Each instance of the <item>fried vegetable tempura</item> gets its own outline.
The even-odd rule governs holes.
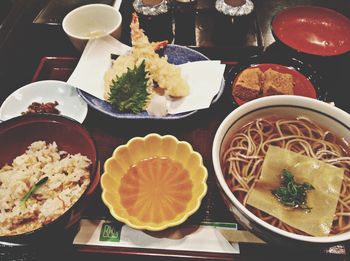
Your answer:
[[[129,54],[120,56],[114,61],[112,66],[106,73],[104,78],[105,80],[105,99],[108,99],[109,90],[113,80],[115,80],[123,74],[127,72],[127,68],[131,69],[141,64],[145,59],[146,71],[148,74],[147,90],[150,95],[152,95],[157,87],[161,88],[164,94],[173,97],[183,97],[189,95],[189,87],[186,81],[182,77],[180,68],[175,65],[168,63],[167,57],[160,57],[155,51],[165,47],[168,43],[167,41],[153,42],[149,42],[148,38],[139,26],[138,16],[134,13],[132,17],[132,21],[130,26],[131,30],[131,36],[132,48]]]

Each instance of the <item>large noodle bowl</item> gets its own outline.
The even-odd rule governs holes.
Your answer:
[[[238,200],[257,216],[264,221],[274,226],[292,233],[306,234],[257,209],[247,206],[246,203],[248,192],[254,185],[261,174],[262,164],[269,145],[273,145],[314,158],[344,169],[344,176],[342,185],[331,232],[331,234],[336,234],[344,232],[350,229],[350,197],[347,192],[350,191],[350,157],[349,146],[346,141],[335,135],[331,132],[319,126],[309,119],[305,117],[291,118],[283,118],[275,116],[264,117],[253,120],[239,129],[230,136],[230,142],[227,144],[222,157],[222,169],[227,184]]]

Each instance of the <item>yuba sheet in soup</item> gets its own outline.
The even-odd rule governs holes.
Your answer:
[[[255,185],[249,192],[247,204],[263,211],[279,219],[285,223],[306,233],[313,236],[326,236],[330,233],[340,193],[341,185],[343,180],[344,170],[321,161],[284,149],[270,145],[263,163],[261,176]],[[273,190],[281,186],[281,172],[285,169],[291,172],[298,183],[306,182],[312,185],[314,189],[307,192],[307,204],[311,209],[308,211],[283,205],[272,193]]]

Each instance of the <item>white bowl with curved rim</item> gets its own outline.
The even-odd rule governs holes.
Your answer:
[[[120,39],[122,30],[121,26],[122,22],[122,18],[121,14],[118,9],[112,6],[105,4],[88,4],[79,7],[73,10],[67,14],[64,18],[62,22],[62,26],[65,33],[66,33],[77,50],[83,51],[87,42],[91,39],[99,38],[108,35],[110,35],[117,39]]]
[[[260,219],[247,209],[235,196],[231,191],[224,178],[224,174],[222,168],[222,162],[221,157],[225,148],[233,134],[246,124],[260,117],[274,114],[283,117],[289,117],[304,116],[335,133],[339,137],[343,137],[348,144],[350,143],[350,115],[346,112],[338,108],[324,102],[311,98],[299,96],[281,95],[260,98],[249,102],[241,106],[229,114],[220,125],[215,135],[212,152],[212,159],[219,189],[228,208],[242,226],[254,233],[259,237],[266,241],[279,244],[285,246],[294,246],[323,247],[337,244],[350,239],[350,230],[341,234],[332,235],[325,237],[318,237],[296,234],[282,230]]]
[[[65,82],[54,80],[42,80],[44,81],[39,81],[28,84],[18,89],[7,97],[0,108],[0,120],[4,121],[21,115],[23,112],[27,111],[28,106],[33,102],[45,103],[58,101],[57,108],[63,116],[67,116],[81,123],[84,121],[88,111],[88,107],[85,101],[79,95],[76,88],[71,86]]]

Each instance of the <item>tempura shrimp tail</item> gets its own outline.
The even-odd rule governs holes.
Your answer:
[[[155,51],[163,48],[168,45],[168,41],[167,40],[163,40],[165,41],[153,42],[151,44],[152,46]]]
[[[142,29],[140,29],[138,15],[135,13],[133,13],[132,16],[132,20],[130,25],[131,31],[131,35],[132,45],[134,45],[136,44],[143,39],[148,41],[148,39],[146,35],[144,33]]]
[[[155,42],[150,43],[148,38],[144,33],[144,32],[140,27],[138,15],[134,12],[132,15],[132,20],[130,25],[131,31],[131,37],[132,45],[135,46],[142,46],[149,45],[151,46],[153,50],[158,50],[164,47],[168,44],[168,40],[163,41]]]

